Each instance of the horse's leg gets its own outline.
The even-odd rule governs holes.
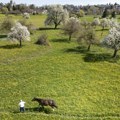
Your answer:
[[[44,110],[44,106],[42,104],[41,107],[42,105],[42,110]]]
[[[53,111],[54,111],[54,106],[51,106]]]

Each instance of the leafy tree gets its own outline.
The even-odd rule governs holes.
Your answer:
[[[85,20],[81,22],[81,25],[86,29],[91,23]]]
[[[80,11],[76,13],[77,17],[79,18],[84,16],[85,14],[83,10],[80,10]]]
[[[111,14],[112,19],[113,18],[116,18],[116,12],[114,10]]]
[[[34,25],[25,18],[22,19],[18,21],[21,25],[26,26],[28,30],[30,33],[31,34],[33,34],[36,29],[35,25]]]
[[[7,14],[8,12],[8,8],[6,7],[2,7],[1,11],[3,14]]]
[[[97,27],[95,26],[100,25],[100,21],[99,18],[95,18],[92,23],[93,24],[91,25]]]
[[[108,27],[109,26],[109,22],[108,19],[104,18],[101,20],[101,23],[102,31],[101,36],[103,33],[104,28],[105,30],[105,27]]]
[[[118,25],[118,24],[117,20],[112,18],[113,19],[108,19],[109,25],[112,29],[112,27],[117,27]]]
[[[120,50],[120,25],[118,28],[112,27],[114,28],[111,28],[108,35],[102,40],[102,44],[107,47],[110,48],[114,49],[114,52],[112,57],[115,58],[117,54],[118,50]]]
[[[29,19],[30,18],[30,14],[26,12],[24,14],[23,12],[23,16],[25,19]]]
[[[80,34],[77,40],[78,43],[81,43],[83,41],[86,45],[87,43],[88,47],[87,50],[90,51],[91,45],[97,43],[97,41],[95,31],[93,27],[89,25],[86,30],[84,27],[81,32],[80,30]]]
[[[72,17],[70,18],[69,18],[63,26],[62,31],[63,29],[64,34],[69,36],[69,41],[71,41],[72,35],[79,31],[80,25],[80,23],[78,19],[73,17]]]
[[[20,43],[20,48],[22,46],[22,42],[23,40],[26,41],[30,41],[30,34],[27,28],[28,27],[23,26],[19,23],[16,23],[14,27],[12,28],[10,33],[8,35],[8,39],[15,41],[19,41]]]
[[[15,24],[15,23],[11,16],[6,16],[5,18],[1,23],[0,27],[0,31],[4,32],[3,31],[5,32],[9,32],[11,29]]]
[[[65,15],[66,11],[64,10],[62,5],[54,5],[50,6],[50,7],[48,11],[47,19],[45,20],[45,24],[48,25],[55,25],[55,29],[58,28],[56,27],[62,23],[60,22],[63,22]],[[67,14],[66,13],[66,15],[67,15]]]
[[[102,18],[105,18],[109,15],[108,12],[107,8],[106,8],[103,13],[102,16]]]

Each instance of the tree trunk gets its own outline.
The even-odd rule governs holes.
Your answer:
[[[20,47],[22,47],[22,40],[20,38]]]
[[[101,36],[103,35],[104,28],[103,26]]]
[[[88,51],[90,51],[91,44],[89,44],[87,50]]]
[[[117,51],[119,51],[115,49],[112,57],[115,58],[117,54]]]
[[[69,43],[71,40],[72,35],[69,35]]]
[[[56,23],[54,29],[58,28],[57,27],[57,24]]]

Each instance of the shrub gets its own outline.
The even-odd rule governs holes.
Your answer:
[[[39,36],[37,41],[36,44],[41,45],[50,46],[49,41],[46,39],[48,38],[46,34],[43,34]]]

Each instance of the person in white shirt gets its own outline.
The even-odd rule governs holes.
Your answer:
[[[25,110],[25,102],[21,100],[20,101],[19,105],[20,107],[20,112],[24,112]]]

